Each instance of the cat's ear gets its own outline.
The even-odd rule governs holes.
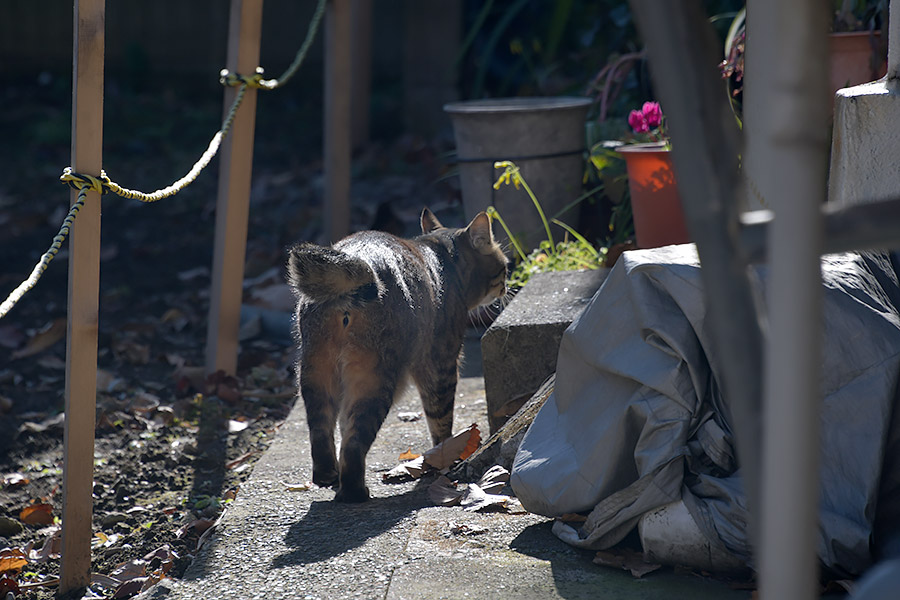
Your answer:
[[[486,254],[494,244],[494,239],[492,233],[490,217],[484,212],[480,212],[470,223],[465,230],[474,248]]]
[[[427,207],[423,209],[421,216],[421,226],[423,234],[427,234],[438,229],[444,228],[443,226],[432,212]]]

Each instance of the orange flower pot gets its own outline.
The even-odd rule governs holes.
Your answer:
[[[615,150],[622,154],[626,162],[637,247],[650,248],[691,242],[683,216],[682,207],[670,154],[662,143],[652,143],[621,146]]]

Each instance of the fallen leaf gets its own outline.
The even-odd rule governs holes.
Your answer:
[[[28,557],[21,549],[5,548],[0,551],[0,573],[5,573],[9,572],[16,573],[29,563]]]
[[[145,576],[127,580],[119,585],[112,597],[113,600],[119,600],[132,597],[142,591],[144,583],[149,579]]]
[[[303,483],[289,483],[282,481],[281,484],[285,487],[287,491],[306,491],[310,490],[313,484],[309,482]]]
[[[26,476],[21,473],[12,473],[3,476],[3,487],[12,487],[10,488],[19,487],[28,484],[30,481]]]
[[[406,461],[413,460],[420,457],[421,455],[411,451],[411,447],[403,453],[399,455],[398,460],[402,461]]]
[[[587,516],[576,513],[566,513],[557,518],[560,520],[567,523],[582,523],[587,520]]]
[[[630,572],[634,578],[639,578],[662,567],[660,564],[650,563],[644,561],[642,553],[626,548],[612,550],[598,551],[593,559],[593,563],[603,566],[625,570]]]
[[[477,484],[486,494],[495,494],[500,492],[509,481],[510,475],[509,471],[505,468],[496,464],[488,470],[479,480]]]
[[[260,453],[260,450],[252,450],[228,462],[224,465],[226,469],[230,470],[234,469]]]
[[[66,337],[67,323],[66,318],[58,318],[48,323],[31,337],[23,348],[14,352],[11,356],[12,359],[25,358],[39,353],[49,348]]]
[[[505,506],[507,502],[511,500],[510,496],[485,493],[477,484],[469,484],[460,501],[460,505],[467,511],[472,512],[483,510],[488,508]]]
[[[12,600],[20,593],[20,588],[16,580],[6,573],[0,573],[0,593],[8,600],[12,597]]]
[[[187,282],[193,279],[209,277],[210,271],[208,267],[203,266],[179,272],[177,275],[178,279],[183,282]]]
[[[463,460],[472,454],[479,447],[481,436],[476,423],[472,424],[469,428],[451,437],[424,453],[426,463],[438,470],[442,470],[451,466],[459,460]]]
[[[24,508],[20,513],[19,518],[23,523],[31,525],[49,525],[53,524],[52,506],[45,503],[35,503]]]
[[[446,506],[451,506],[458,505],[464,493],[464,490],[458,489],[457,484],[453,482],[445,476],[441,475],[429,486],[428,491],[429,498],[437,505]]]
[[[42,563],[52,559],[58,559],[61,554],[62,540],[61,538],[62,532],[60,527],[56,527],[52,532],[45,540],[40,550],[29,550],[28,554],[31,562]]]
[[[228,432],[232,434],[241,432],[248,428],[249,423],[245,421],[229,420],[228,425]]]
[[[138,558],[120,564],[108,575],[119,582],[126,581],[146,575],[146,568],[149,561]]]
[[[382,475],[382,481],[389,483],[395,483],[420,478],[425,471],[424,456],[421,456],[413,460],[402,463]]]
[[[422,412],[398,412],[398,420],[405,422],[414,422],[420,420],[422,416]]]
[[[48,354],[40,357],[36,361],[39,366],[45,369],[50,370],[56,369],[57,370],[65,370],[66,366],[66,362],[62,359],[52,354]]]

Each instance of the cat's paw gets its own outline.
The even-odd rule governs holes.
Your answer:
[[[314,470],[312,480],[314,484],[320,487],[333,487],[338,481],[338,472],[335,470],[320,472]]]
[[[355,503],[361,503],[369,500],[370,496],[369,490],[367,486],[357,487],[352,487],[342,486],[337,491],[334,498],[334,502]]]

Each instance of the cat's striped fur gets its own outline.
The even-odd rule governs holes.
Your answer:
[[[398,392],[410,377],[419,390],[432,439],[435,445],[451,435],[458,364],[469,310],[504,295],[508,261],[492,237],[490,217],[481,212],[465,229],[445,229],[427,208],[421,217],[423,235],[407,240],[372,230],[351,235],[329,248],[303,243],[289,249],[288,278],[297,295],[295,331],[299,344],[298,388],[305,405],[310,432],[314,483],[321,486],[338,485],[335,500],[353,502],[368,500],[369,492],[364,482],[365,458]],[[341,429],[340,460],[336,455],[334,435],[337,422]]]

